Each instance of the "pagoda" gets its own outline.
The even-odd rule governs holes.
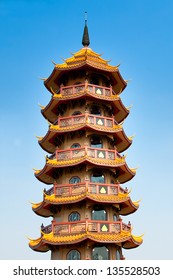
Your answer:
[[[41,225],[41,233],[38,239],[30,239],[29,246],[34,250],[40,252],[51,251],[51,260],[115,260],[124,259],[122,249],[130,249],[138,247],[142,242],[142,236],[133,236],[131,223],[126,224],[122,221],[122,217],[135,212],[140,204],[131,200],[129,191],[125,183],[129,181],[135,176],[136,170],[128,167],[125,157],[122,153],[132,144],[132,137],[127,137],[123,129],[123,123],[129,113],[129,109],[124,106],[121,100],[120,95],[126,87],[127,83],[121,76],[118,66],[111,66],[108,61],[103,58],[89,47],[90,43],[86,19],[82,41],[83,47],[69,58],[65,60],[63,64],[56,64],[50,76],[44,80],[44,85],[51,94],[51,99],[47,106],[41,108],[41,112],[49,125],[47,133],[44,137],[39,137],[38,142],[42,149],[49,153],[46,157],[44,167],[40,170],[35,170],[35,178],[47,185],[52,185],[49,189],[45,188],[43,192],[43,200],[39,203],[32,204],[32,210],[38,215],[45,217],[53,217],[50,225]]]

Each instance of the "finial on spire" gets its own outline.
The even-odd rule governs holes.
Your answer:
[[[87,12],[85,12],[85,23],[84,30],[83,34],[82,43],[84,47],[88,47],[90,43],[88,30],[87,21]]]
[[[87,22],[87,12],[85,10],[85,22]]]

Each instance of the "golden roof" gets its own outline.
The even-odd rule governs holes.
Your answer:
[[[89,232],[85,232],[77,234],[61,235],[55,235],[51,232],[47,234],[43,233],[41,237],[35,240],[30,239],[29,246],[34,250],[43,251],[44,246],[45,247],[48,251],[49,250],[48,245],[46,248],[45,245],[49,244],[54,245],[59,245],[72,244],[80,242],[84,240],[89,239],[97,242],[112,243],[118,243],[123,242],[122,247],[130,249],[130,248],[134,248],[140,245],[143,241],[142,236],[136,236],[132,235],[131,231],[125,231],[123,230],[119,233],[105,233]]]
[[[84,193],[76,195],[68,196],[62,196],[57,197],[55,194],[49,195],[45,193],[44,196],[44,201],[39,203],[32,203],[32,206],[33,210],[36,209],[41,206],[43,202],[47,203],[58,204],[68,203],[70,202],[82,200],[83,198],[87,198],[87,197],[93,200],[100,201],[117,203],[119,202],[123,202],[129,200],[130,198],[128,193],[124,193],[118,192],[118,194],[116,195],[112,194],[93,194],[88,192],[84,192]],[[137,202],[133,202],[133,204],[137,207],[139,207],[139,203]]]
[[[61,132],[74,130],[78,130],[82,128],[86,125],[89,127],[102,131],[110,132],[114,132],[122,130],[122,125],[113,125],[113,127],[108,127],[95,124],[91,124],[86,122],[87,123],[79,124],[71,125],[69,126],[59,127],[59,125],[50,125],[50,130],[55,131],[61,131]]]
[[[80,158],[74,159],[63,160],[51,159],[48,158],[46,163],[50,166],[57,166],[55,167],[62,166],[66,166],[75,164],[84,162],[86,160],[92,163],[97,164],[107,165],[112,166],[117,166],[122,165],[126,162],[125,161],[124,157],[118,158],[118,157],[114,160],[106,159],[92,158],[87,155],[81,157]]]
[[[98,101],[98,99],[102,100],[113,101],[111,102],[119,101],[120,97],[118,94],[113,94],[109,96],[105,95],[98,95],[98,94],[88,90],[89,89],[85,89],[82,91],[76,92],[71,95],[70,98],[71,99],[76,99],[77,97],[90,96],[97,98]],[[58,100],[56,101],[63,100],[69,100],[69,96],[67,95],[62,95],[61,93],[57,93],[53,91],[53,89],[51,89],[52,91],[54,100]],[[43,111],[46,108],[42,108]],[[126,109],[129,111],[127,107]]]
[[[55,68],[59,70],[66,69],[77,68],[87,64],[88,65],[93,67],[111,72],[114,72],[118,70],[118,67],[116,66],[112,66],[108,64],[108,61],[101,58],[101,55],[95,52],[90,48],[86,47],[85,47],[73,54],[73,56],[67,59],[65,59],[63,64],[57,64],[56,63]]]
[[[129,168],[125,161],[124,157],[120,158],[116,158],[115,160],[93,158],[86,156],[84,156],[79,158],[75,159],[64,160],[58,161],[55,159],[49,159],[48,157],[45,166],[40,170],[38,170],[34,169],[34,173],[38,180],[39,180],[48,184],[52,184],[54,179],[53,178],[51,174],[51,173],[55,167],[55,169],[59,168],[73,166],[78,165],[82,163],[90,163],[94,165],[103,165],[101,166],[116,168],[120,170],[120,175],[119,173],[118,179],[120,183],[124,183],[128,181],[134,177],[136,173],[136,169]]]
[[[118,192],[118,194],[117,195],[105,194],[93,194],[86,192],[83,193],[69,196],[63,196],[59,197],[53,194],[52,195],[44,194],[44,199],[42,202],[38,203],[32,203],[32,210],[39,215],[47,217],[52,215],[51,214],[50,212],[47,208],[48,205],[53,204],[57,205],[78,202],[84,199],[89,199],[93,201],[100,202],[116,204],[119,203],[123,203],[123,205],[121,209],[120,214],[125,215],[135,212],[139,207],[139,201],[135,202],[132,201],[128,193],[124,193]]]
[[[52,88],[56,91],[59,87],[57,85],[58,78],[61,76],[62,72],[65,72],[77,69],[86,68],[92,68],[100,70],[104,72],[109,72],[111,77],[112,77],[112,85],[116,93],[121,93],[127,85],[127,81],[124,80],[121,75],[119,71],[118,66],[112,66],[108,64],[108,60],[103,59],[100,54],[98,54],[91,49],[92,48],[85,47],[73,54],[73,56],[67,59],[63,59],[65,63],[59,64],[55,64],[54,70],[52,72],[50,76],[46,79],[45,79],[44,83],[48,90],[52,93],[51,87]]]
[[[72,196],[58,197],[54,195],[55,194],[49,195],[45,194],[45,196],[44,201],[48,202],[52,202],[57,203],[69,201],[69,202],[72,201],[80,199],[84,197],[87,197],[95,200],[108,201],[112,201],[117,202],[126,201],[129,197],[128,193],[120,193],[120,191],[117,195],[105,194],[92,194],[88,192],[85,192],[85,193],[78,195]]]

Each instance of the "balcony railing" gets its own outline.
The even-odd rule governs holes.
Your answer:
[[[115,125],[113,124],[117,124],[117,123],[113,117],[95,116],[97,115],[87,114],[88,113],[84,114],[67,117],[60,117],[56,123],[54,123],[59,125],[59,127],[66,127],[75,125],[80,124],[84,124],[88,123],[89,124],[101,126],[111,128]]]
[[[91,182],[85,181],[87,182],[83,182],[72,184],[60,184],[54,183],[54,186],[45,192],[48,195],[53,195],[53,194],[57,197],[68,197],[85,194],[87,193],[92,194],[98,194],[103,196],[106,195],[112,195],[116,196],[120,193],[126,194],[128,191],[127,187],[125,190],[118,184],[114,184],[96,183]]]
[[[69,222],[57,222],[53,220],[51,225],[45,227],[41,226],[42,232],[47,234],[51,232],[55,235],[63,235],[81,233],[86,232],[109,233],[115,233],[115,234],[119,233],[123,230],[127,232],[131,230],[131,226],[130,224],[126,224],[121,221],[112,222],[108,221],[85,220],[81,221]]]
[[[68,160],[80,158],[86,156],[97,159],[104,159],[111,160],[115,160],[117,157],[122,158],[119,153],[115,150],[111,150],[100,148],[94,148],[86,146],[83,146],[83,147],[67,149],[68,150],[56,150],[55,155],[56,159],[60,161],[64,160]]]
[[[121,188],[119,184],[115,184],[95,183],[91,182],[85,181],[87,182],[83,182],[72,184],[59,184],[55,183],[53,187],[46,192],[48,195],[52,195],[53,194],[58,197],[71,196],[80,195],[86,193],[86,192],[90,194],[100,194],[104,196],[105,195],[113,195],[117,196],[119,192],[120,193],[127,193],[127,191],[122,188]]]
[[[86,91],[94,95],[100,96],[111,97],[113,95],[115,95],[115,93],[112,89],[112,87],[106,87],[90,84],[86,81],[85,83],[76,85],[68,86],[62,86],[60,89],[60,94],[63,96],[71,96],[75,94],[81,93],[85,91]]]

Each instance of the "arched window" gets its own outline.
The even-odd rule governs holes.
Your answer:
[[[83,114],[79,111],[74,111],[76,112],[73,112],[72,116],[80,115]]]
[[[80,148],[82,146],[80,144],[76,143],[75,143],[71,145],[71,148]]]
[[[71,215],[68,216],[68,220],[69,222],[78,221],[80,220],[80,214],[77,212],[73,212],[69,214]]]
[[[92,211],[91,215],[91,219],[94,220],[99,220],[106,221],[107,219],[107,212],[99,205],[95,205],[95,206]]]
[[[82,84],[82,82],[76,82],[72,85],[78,85]]]
[[[96,148],[103,148],[103,144],[101,138],[99,136],[95,135],[93,137],[92,135],[91,142],[91,147]]]
[[[97,246],[99,247],[94,247],[92,251],[92,259],[95,260],[109,260],[109,250],[104,246]]]
[[[75,176],[73,176],[69,181],[70,184],[74,184],[82,182],[81,181],[81,179],[79,177]]]
[[[71,250],[67,255],[67,260],[80,260],[81,258],[79,251],[75,250]]]
[[[116,260],[120,260],[121,259],[121,255],[119,250],[116,250]]]

